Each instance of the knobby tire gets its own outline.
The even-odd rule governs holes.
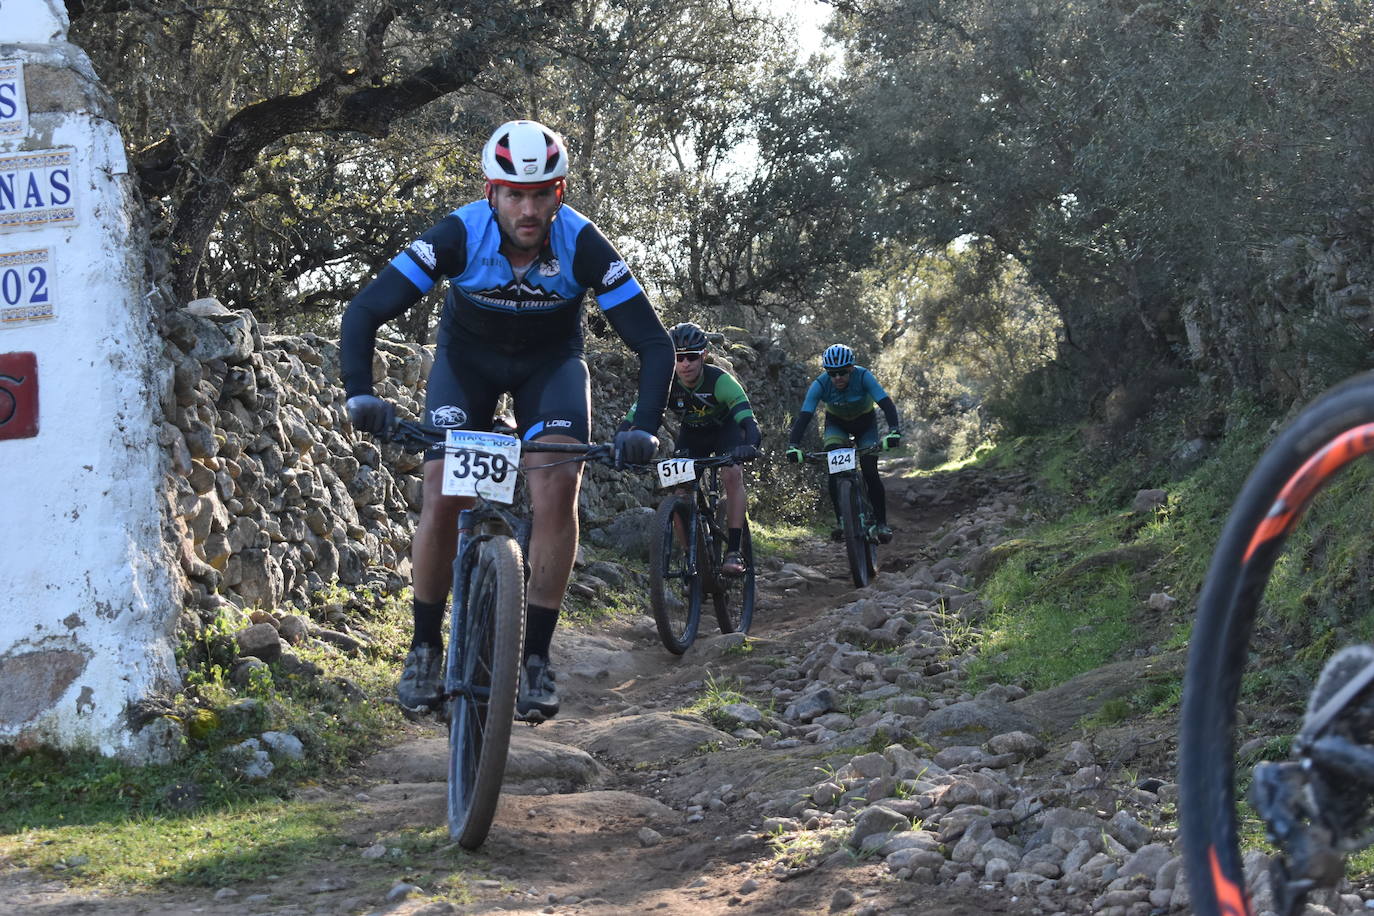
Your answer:
[[[871,546],[868,542],[866,532],[863,527],[859,495],[854,482],[849,479],[840,479],[837,488],[847,558],[853,584],[857,587],[867,586],[871,576]]]
[[[1248,916],[1253,910],[1247,891],[1238,838],[1234,757],[1236,712],[1252,629],[1264,590],[1287,537],[1318,490],[1351,461],[1374,450],[1374,373],[1339,385],[1304,409],[1264,453],[1236,500],[1211,561],[1200,597],[1191,639],[1185,677],[1180,738],[1180,815],[1192,905],[1197,916]]]
[[[692,520],[692,505],[688,498],[674,494],[663,499],[656,513],[655,534],[650,546],[649,577],[650,602],[658,632],[665,647],[674,654],[681,655],[691,646],[697,635],[704,589],[700,566],[708,559],[702,553],[695,571],[689,570],[690,557],[688,540],[691,536]]]
[[[877,545],[873,527],[877,523],[868,490],[866,485],[861,486],[855,485],[861,497],[860,504],[861,526],[864,534],[865,554],[865,567],[870,581],[877,572]]]
[[[467,573],[464,606],[455,610],[450,637],[451,662],[460,682],[472,685],[474,692],[457,695],[450,701],[449,720],[448,817],[450,837],[467,849],[476,849],[485,840],[495,813],[505,769],[515,708],[522,654],[525,613],[523,562],[518,545],[508,536],[494,536],[475,545],[476,557]]]

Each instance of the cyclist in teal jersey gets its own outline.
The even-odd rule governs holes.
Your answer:
[[[823,429],[823,443],[827,450],[849,446],[852,438],[854,447],[862,448],[877,445],[883,450],[897,449],[902,439],[895,404],[869,370],[855,364],[852,348],[835,343],[824,351],[821,362],[824,371],[810,385],[799,414],[790,431],[786,457],[799,464],[805,460],[800,443],[819,405],[825,404],[826,417]],[[887,521],[885,490],[877,470],[877,458],[874,454],[860,457],[860,467],[877,520],[876,533],[884,544],[892,539],[892,530]],[[841,534],[836,492],[832,481],[830,494],[837,521],[831,536],[838,540]],[[887,422],[888,433],[879,437],[875,407],[881,409]]]
[[[681,417],[681,426],[676,448],[676,456],[694,458],[728,454],[743,463],[758,457],[761,434],[746,394],[737,379],[723,369],[704,360],[710,343],[701,327],[691,322],[682,322],[668,330],[675,349],[675,369],[666,407]],[[747,511],[743,469],[737,464],[720,469],[720,478],[725,491],[728,534],[726,552],[721,568],[726,575],[743,576],[748,570],[740,547]],[[620,429],[627,429],[634,422],[638,406],[637,401],[627,413]]]

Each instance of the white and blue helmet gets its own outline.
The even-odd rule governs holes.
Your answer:
[[[833,344],[824,351],[821,362],[824,369],[836,369],[848,367],[854,365],[854,355],[851,348],[842,344]]]

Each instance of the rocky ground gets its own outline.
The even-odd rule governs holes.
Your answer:
[[[747,648],[737,636],[706,635],[681,659],[662,650],[649,617],[560,632],[554,649],[565,709],[555,723],[516,730],[505,791],[488,843],[474,857],[448,846],[435,860],[484,877],[471,886],[475,901],[458,907],[400,879],[386,894],[365,890],[349,874],[355,863],[389,855],[388,838],[419,825],[443,824],[446,742],[437,724],[417,723],[412,740],[374,756],[348,785],[308,792],[347,800],[357,811],[333,868],[283,875],[262,884],[152,898],[83,898],[33,875],[8,875],[3,899],[25,914],[196,912],[211,914],[415,914],[517,912],[552,914],[852,913],[856,916],[1095,913],[1128,916],[1189,911],[1175,846],[1173,723],[1147,721],[1088,734],[1082,718],[1182,659],[1147,655],[1131,658],[1039,695],[997,684],[975,695],[960,691],[960,638],[983,619],[968,576],[1023,513],[1024,478],[968,470],[915,482],[888,478],[896,540],[880,554],[881,574],[864,591],[852,589],[840,546],[814,539],[800,546],[800,562],[775,562],[760,571],[760,604]],[[725,684],[747,700],[717,707],[709,719],[678,712]],[[1363,902],[1351,894],[1321,912],[1351,912]]]

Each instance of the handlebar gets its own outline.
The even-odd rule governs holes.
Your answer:
[[[830,450],[825,451],[803,453],[807,463],[818,464],[823,464],[827,463]],[[880,446],[876,445],[855,448],[856,456],[861,457],[873,454],[879,454],[882,450]]]
[[[695,462],[696,466],[702,468],[722,467],[745,464],[754,459],[742,461],[728,454],[722,454],[705,457],[673,456],[677,460],[690,460]]]
[[[399,445],[404,451],[417,452],[445,443],[448,430],[413,421],[398,418],[380,440]],[[607,443],[579,443],[545,442],[535,440],[521,442],[521,452],[561,453],[577,456],[577,460],[597,461],[609,464],[614,462],[614,446]]]

